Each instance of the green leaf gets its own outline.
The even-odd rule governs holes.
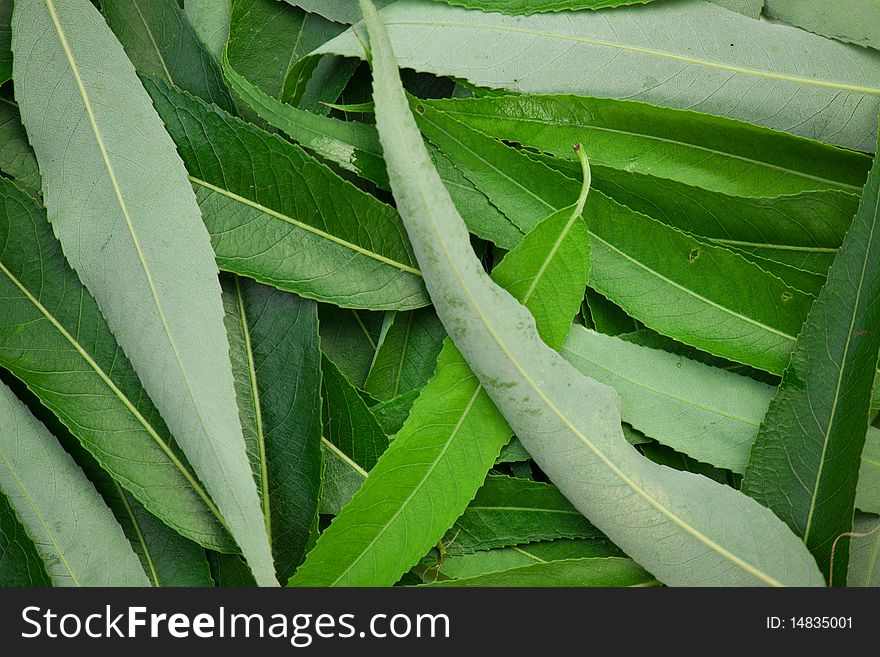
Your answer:
[[[238,0],[233,7],[227,56],[232,68],[267,94],[281,101],[289,102],[303,86],[314,70],[317,63],[316,58],[304,59],[307,54],[341,32],[344,26],[330,22],[316,15],[288,6],[275,0]]]
[[[840,44],[782,25],[753,20],[705,2],[660,2],[648,7],[623,7],[612,11],[567,13],[520,17],[509,17],[414,0],[400,0],[382,11],[401,67],[465,79],[477,85],[526,93],[569,93],[627,99],[727,116],[852,148],[871,151],[876,147],[877,114],[880,103],[880,54]],[[364,58],[363,48],[351,30],[316,51]],[[785,53],[773,58],[763,53]]]
[[[428,308],[404,313],[397,313],[377,352],[363,389],[377,400],[387,401],[401,394],[422,388],[434,371],[439,353],[446,335],[443,326],[432,309]]]
[[[554,12],[589,9],[594,10],[632,4],[647,4],[655,0],[433,0],[453,5],[489,12],[498,12],[511,15],[529,15],[544,12]]]
[[[16,184],[37,200],[39,197],[42,183],[37,162],[29,143],[24,128],[21,123],[17,105],[12,102],[0,97],[0,172],[15,180]]]
[[[589,286],[651,328],[702,350],[779,374],[788,361],[797,334],[814,298],[793,288],[740,255],[697,238],[633,210],[594,189],[585,208],[592,244]],[[514,149],[422,103],[416,103],[416,120],[424,131],[472,182],[522,230],[529,230],[536,218],[564,206],[575,192],[576,181]],[[738,282],[737,288],[728,284],[732,279]]]
[[[588,288],[585,298],[585,302],[589,313],[589,318],[597,331],[610,335],[616,335],[628,333],[638,329],[638,323],[626,314],[624,310],[601,295]]]
[[[208,556],[212,576],[218,587],[229,588],[250,588],[256,585],[245,561],[236,555],[223,554],[211,552]]]
[[[392,436],[400,431],[407,419],[411,411],[413,404],[421,392],[421,388],[417,390],[412,390],[397,396],[387,401],[378,403],[369,409],[387,435]]]
[[[174,85],[221,107],[228,111],[233,111],[234,105],[217,62],[206,49],[175,0],[104,0],[101,4],[103,14],[108,24],[122,44],[128,57],[140,74],[162,79]]]
[[[708,0],[712,3],[733,11],[737,12],[755,19],[759,18],[766,0]]]
[[[593,539],[560,539],[552,541],[547,541],[490,550],[482,550],[467,554],[456,555],[447,553],[433,568],[428,568],[428,572],[439,572],[452,578],[459,579],[530,565],[567,559],[577,559],[616,556],[625,556],[607,540]]]
[[[260,493],[262,512],[279,580],[288,579],[302,560],[308,546],[311,527],[318,511],[321,467],[321,357],[319,347],[317,308],[315,303],[238,277],[230,276],[223,278],[224,300],[239,411],[252,470]]]
[[[462,515],[446,534],[443,540],[447,554],[460,554],[527,543],[564,538],[602,538],[601,533],[587,521],[555,487],[549,484],[512,477],[490,476]]]
[[[120,44],[88,0],[24,0],[15,4],[13,50],[16,55],[15,82],[23,120],[43,174],[45,199],[49,216],[66,256],[93,296],[148,392],[216,504],[261,584],[274,583],[268,541],[260,518],[257,491],[249,471],[236,407],[216,264],[186,172]]]
[[[305,297],[348,307],[378,309],[413,309],[429,302],[397,212],[343,179],[296,146],[157,81],[147,80],[146,85],[187,166],[220,268]]]
[[[121,528],[104,502],[79,468],[45,427],[39,423],[5,385],[0,382],[0,422],[4,428],[0,436],[0,497],[4,496],[27,534],[33,542],[54,586],[149,586],[149,581]]]
[[[441,581],[422,586],[439,587],[610,587],[633,586],[653,586],[658,584],[653,577],[632,560],[619,557],[596,557],[598,558],[569,559],[523,566],[504,571],[495,572],[467,578]]]
[[[184,10],[189,21],[199,38],[214,58],[219,61],[224,47],[229,36],[232,4],[229,0],[183,0]]]
[[[13,2],[10,0],[3,0],[0,4],[0,85],[12,78],[11,28],[11,19],[13,8]]]
[[[208,547],[227,551],[236,549],[224,527],[218,510],[187,464],[87,290],[67,264],[41,207],[8,181],[0,181],[0,281],[0,365],[22,380],[116,480],[134,494],[148,509],[180,533]]]
[[[873,0],[765,0],[765,10],[768,16],[791,24],[814,33],[863,46],[880,49],[880,5]]]
[[[743,491],[771,509],[792,527],[814,554],[823,572],[828,576],[832,545],[839,534],[851,530],[857,482],[880,346],[880,210],[880,160],[869,177],[859,209],[828,274],[828,280],[807,317],[778,390],[761,427],[743,480]],[[833,585],[846,583],[846,567],[836,567]],[[846,550],[846,540],[840,542],[840,549]]]
[[[864,512],[880,514],[880,430],[872,426],[868,428],[862,455],[855,504],[856,508]]]
[[[305,9],[307,11],[316,13],[329,19],[338,22],[352,24],[360,21],[362,16],[357,4],[357,0],[285,0],[288,4]],[[382,7],[395,1],[393,0],[377,0],[376,5]]]
[[[438,358],[436,370],[417,398],[404,425],[371,472],[369,478],[321,537],[290,585],[392,585],[432,547],[467,508],[512,432],[452,343],[447,338]],[[590,250],[586,232],[577,207],[556,213],[541,223],[493,270],[493,275],[515,286],[548,335],[561,334],[571,323],[583,293],[587,268],[584,256]]]
[[[12,587],[46,587],[50,585],[49,577],[33,542],[18,521],[12,508],[4,496],[0,494],[0,586],[5,588]]]
[[[561,353],[581,373],[616,389],[622,400],[621,414],[623,419],[648,436],[706,463],[742,474],[748,461],[749,449],[754,441],[773,394],[773,388],[765,384],[667,352],[640,346],[581,327],[574,327]]]
[[[384,314],[343,308],[322,303],[318,309],[322,352],[337,365],[349,381],[358,388],[362,388],[375,355]]]
[[[332,515],[336,515],[341,511],[363,484],[368,475],[366,471],[326,439],[322,439],[322,457],[324,468],[322,479],[322,494],[319,513]]]
[[[371,470],[388,446],[388,439],[383,430],[357,390],[333,362],[325,356],[322,361],[323,375],[323,407],[324,439],[333,445],[365,471]]]
[[[529,311],[491,282],[472,253],[465,227],[431,164],[400,83],[391,43],[377,12],[367,0],[362,0],[372,49],[377,124],[396,200],[439,316],[488,393],[543,471],[594,525],[664,583],[680,585],[822,585],[823,580],[809,552],[774,514],[735,490],[699,477],[657,466],[637,453],[626,441],[620,428],[619,398],[613,390],[580,374],[541,341]]]
[[[848,587],[880,587],[880,519],[877,515],[861,514],[856,514],[854,522],[853,533],[849,546]],[[835,552],[835,564],[840,563],[843,552]]]

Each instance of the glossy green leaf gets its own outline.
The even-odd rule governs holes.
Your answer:
[[[342,31],[344,26],[327,21],[319,16],[288,6],[276,0],[239,0],[233,4],[230,35],[227,54],[231,67],[271,97],[287,102],[299,92],[314,71],[317,61],[308,61],[304,59],[307,54]]]
[[[560,560],[617,556],[625,556],[608,541],[603,539],[559,539],[490,550],[482,550],[466,554],[456,555],[447,553],[435,566],[428,568],[428,574],[434,572],[458,579],[530,565]]]
[[[183,0],[183,5],[187,18],[202,42],[215,59],[219,60],[229,35],[232,4],[231,0]]]
[[[50,585],[50,580],[40,557],[33,542],[17,519],[13,510],[4,496],[0,494],[0,587],[44,587]]]
[[[120,44],[88,0],[24,0],[16,3],[13,19],[13,50],[16,55],[15,82],[23,120],[43,174],[45,199],[49,216],[66,256],[93,296],[154,402],[213,499],[261,584],[274,583],[268,540],[260,520],[258,494],[249,470],[235,403],[216,264],[185,169]]]
[[[829,572],[831,548],[838,535],[851,529],[857,482],[880,346],[880,233],[880,160],[869,177],[861,205],[830,270],[828,280],[808,316],[755,443],[743,483],[743,490],[771,509],[804,539],[826,576]],[[846,583],[846,569],[841,566],[835,568],[835,584]],[[840,549],[846,549],[846,541],[841,541]]]
[[[377,400],[387,401],[403,393],[420,389],[430,378],[434,370],[441,347],[446,336],[443,326],[432,309],[428,308],[404,313],[397,313],[377,353],[363,389]]]
[[[650,175],[736,196],[776,196],[820,189],[837,189],[857,194],[864,183],[871,161],[867,156],[785,133],[717,116],[629,101],[566,95],[516,95],[510,96],[426,101],[427,105],[493,137],[521,144],[572,162],[577,167],[571,148],[572,143],[582,142],[594,166]]]
[[[35,201],[6,181],[0,183],[0,282],[0,365],[24,382],[116,480],[136,496],[152,512],[182,534],[206,546],[226,552],[236,547],[223,527],[218,510],[188,466],[107,325],[96,304],[66,262],[42,210]]]
[[[0,96],[0,172],[13,179],[18,186],[29,193],[33,198],[39,198],[42,183],[37,162],[29,143],[24,128],[21,123],[17,105]]]
[[[277,576],[282,582],[290,577],[302,560],[308,546],[311,527],[318,511],[321,467],[321,357],[319,347],[317,308],[315,303],[238,277],[230,276],[223,279],[224,300],[239,412],[252,469],[260,494],[262,513],[273,554]]]
[[[163,80],[232,112],[234,105],[217,62],[207,50],[175,0],[104,0],[101,4],[104,17],[124,48],[127,55],[139,73]]]
[[[463,514],[446,534],[443,540],[447,554],[459,554],[561,538],[602,538],[601,533],[587,521],[555,487],[549,484],[512,477],[489,476]]]
[[[33,542],[54,586],[149,586],[149,582],[122,529],[95,489],[72,459],[43,425],[39,423],[5,385],[0,382],[0,421],[4,428],[0,436],[0,496],[4,496],[27,534]]]
[[[299,295],[347,307],[381,309],[410,309],[427,305],[427,296],[398,215],[392,208],[366,194],[294,145],[157,81],[146,81],[146,85],[188,169],[220,268]]]
[[[880,5],[874,0],[765,0],[765,9],[768,16],[791,24],[814,33],[863,46],[880,49]]]
[[[370,471],[388,446],[388,438],[358,391],[332,361],[325,356],[322,361],[323,375],[323,437],[364,470]]]
[[[854,534],[850,540],[849,554],[848,577],[847,584],[851,587],[880,587],[880,516],[867,514],[856,514],[853,529]],[[840,553],[835,552],[835,568],[841,558]]]
[[[349,381],[358,388],[362,388],[375,355],[383,318],[383,314],[351,309],[346,309],[322,303],[318,310],[322,352],[337,365]]]
[[[489,279],[472,253],[466,229],[432,166],[405,98],[390,40],[374,7],[366,0],[362,0],[372,50],[377,124],[396,200],[440,319],[490,396],[543,471],[595,526],[664,583],[680,585],[822,585],[823,579],[808,551],[793,533],[769,511],[737,491],[703,478],[654,465],[627,443],[620,428],[619,397],[612,389],[580,374],[541,341],[530,313]]]
[[[451,342],[447,339],[438,358],[436,370],[417,398],[402,428],[374,468],[363,486],[324,533],[290,584],[294,585],[392,585],[430,549],[463,512],[478,491],[503,446],[509,441],[512,432]],[[493,275],[513,283],[548,335],[560,334],[569,326],[581,299],[586,279],[588,244],[586,230],[577,208],[556,213],[537,226],[494,270]]]
[[[504,571],[494,572],[467,578],[442,581],[422,586],[445,587],[609,587],[632,586],[654,586],[658,584],[653,577],[632,560],[619,557],[595,557],[597,558],[569,559],[523,566]]]
[[[876,147],[877,114],[880,103],[880,54],[827,40],[783,25],[757,21],[705,2],[665,2],[600,11],[510,17],[415,0],[400,0],[382,11],[401,67],[465,79],[477,85],[529,93],[569,93],[627,99],[727,116],[870,152]],[[350,30],[317,51],[364,58],[364,50]],[[779,57],[766,57],[767,52],[786,53]]]
[[[701,240],[623,205],[595,189],[585,209],[592,241],[590,287],[651,328],[702,350],[779,374],[788,361],[798,331],[812,303],[814,297],[793,288],[740,255]],[[416,103],[416,119],[422,129],[490,201],[505,212],[513,224],[527,231],[538,217],[563,207],[574,192],[576,181],[514,149],[422,103]],[[732,279],[738,282],[737,288],[728,284]]]

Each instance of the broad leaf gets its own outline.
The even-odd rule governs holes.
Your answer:
[[[0,96],[0,172],[13,179],[18,186],[29,193],[33,198],[39,198],[42,184],[36,159],[30,146],[24,128],[21,124],[17,105]]]
[[[449,530],[443,540],[447,554],[459,554],[528,543],[565,538],[601,538],[601,534],[576,510],[553,485],[511,477],[489,476],[463,514]]]
[[[321,466],[321,357],[319,347],[317,308],[315,303],[238,277],[228,276],[223,279],[224,299],[239,412],[254,476],[259,488],[264,521],[274,557],[277,576],[282,582],[291,576],[306,552],[311,528],[318,510]]]
[[[364,485],[324,533],[290,584],[295,585],[392,585],[429,550],[464,511],[477,492],[501,450],[511,437],[511,431],[451,342],[447,338],[439,356],[435,373],[419,394],[401,430],[370,473]],[[586,284],[588,243],[586,229],[576,208],[557,213],[540,223],[494,270],[493,275],[517,286],[517,291],[539,319],[542,330],[550,336],[564,334],[576,312]]]
[[[12,508],[4,496],[0,494],[0,586],[5,588],[12,587],[44,587],[50,585],[50,580],[35,546],[16,517]]]
[[[183,0],[183,5],[187,18],[202,42],[215,59],[219,60],[229,35],[232,3],[230,0]]]
[[[42,210],[35,201],[6,181],[0,181],[0,280],[0,365],[24,382],[114,478],[136,496],[152,512],[177,531],[209,548],[227,551],[235,549],[215,505],[188,466],[107,325],[96,304],[66,262]]]
[[[124,48],[126,53],[139,73],[163,80],[232,112],[234,105],[217,62],[206,49],[175,0],[104,0],[101,4],[104,17]],[[228,0],[218,0],[222,3]]]
[[[439,353],[446,335],[443,326],[431,308],[401,313],[397,313],[377,352],[363,389],[377,400],[387,401],[403,393],[420,389],[428,380],[434,371]]]
[[[120,44],[88,0],[24,0],[15,4],[13,46],[16,57],[15,82],[23,120],[43,174],[43,190],[49,216],[66,256],[93,296],[148,392],[213,499],[261,584],[274,583],[268,540],[260,519],[257,491],[250,474],[236,408],[216,265],[186,172]]]
[[[507,570],[466,578],[441,581],[423,586],[444,587],[591,587],[654,586],[658,584],[653,577],[632,560],[619,557],[595,557],[597,558],[570,559],[533,564]]]
[[[862,202],[828,275],[828,280],[804,323],[791,358],[753,448],[742,489],[773,511],[797,532],[816,557],[821,569],[828,576],[832,545],[839,535],[851,529],[859,468],[880,347],[880,205],[880,159],[869,176]],[[846,583],[846,568],[836,567],[833,585]],[[846,550],[846,541],[841,541],[840,549]]]
[[[880,5],[874,0],[765,0],[765,10],[768,16],[787,22],[814,33],[863,46],[880,49]]]
[[[5,428],[0,434],[0,496],[4,496],[27,534],[33,542],[54,586],[149,586],[149,582],[123,531],[102,499],[73,460],[43,425],[39,423],[5,385],[0,382],[0,423]]]
[[[330,443],[365,471],[371,470],[388,446],[388,438],[358,391],[332,361],[325,356],[322,361],[323,375],[323,413],[324,439]]]
[[[477,85],[529,93],[570,93],[628,99],[728,116],[852,148],[873,151],[876,145],[877,114],[880,103],[880,54],[827,40],[784,25],[757,21],[705,2],[659,2],[647,7],[623,7],[609,11],[566,13],[516,17],[482,13],[433,2],[400,0],[383,11],[401,67],[462,78]],[[316,51],[364,58],[363,48],[351,30]],[[766,53],[786,53],[772,58]]]
[[[489,279],[472,253],[465,227],[431,164],[400,83],[391,43],[375,8],[366,0],[362,0],[372,50],[377,123],[397,203],[440,319],[492,399],[543,471],[593,524],[664,583],[679,585],[822,585],[823,580],[810,554],[792,532],[769,511],[735,490],[700,477],[657,466],[637,453],[626,441],[620,428],[619,398],[613,390],[580,374],[541,341],[530,313]]]
[[[410,309],[427,305],[427,296],[398,215],[393,209],[366,194],[294,145],[178,91],[157,80],[145,83],[187,167],[221,268],[303,296],[347,307],[379,309]]]
[[[521,144],[572,162],[577,167],[570,145],[582,141],[593,165],[675,180],[689,185],[739,196],[776,196],[820,189],[837,189],[859,194],[871,164],[867,156],[788,134],[708,114],[665,108],[638,102],[564,95],[517,95],[511,96],[426,101],[427,105],[493,137]]]

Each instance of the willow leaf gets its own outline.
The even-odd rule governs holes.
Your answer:
[[[366,480],[368,473],[328,440],[322,438],[322,456],[323,466],[320,514],[337,515],[350,501]]]
[[[650,175],[736,196],[771,197],[821,189],[835,189],[859,194],[871,164],[868,156],[793,135],[722,117],[630,101],[567,95],[514,95],[510,96],[425,101],[427,105],[493,137],[514,142],[572,161],[571,144],[582,140],[594,166]]]
[[[210,548],[227,551],[235,549],[215,505],[189,468],[89,293],[66,262],[43,211],[35,201],[7,181],[0,181],[0,286],[0,365],[25,383],[117,481],[135,495],[154,514],[182,534]]]
[[[426,305],[428,300],[397,212],[343,179],[296,146],[158,81],[146,80],[145,85],[187,165],[220,268],[305,297],[348,307],[378,309],[410,309]]]
[[[853,529],[854,533],[850,541],[847,585],[851,587],[880,587],[880,516],[869,514],[856,514]],[[839,563],[840,553],[836,553],[835,563]]]
[[[403,313],[397,313],[383,342],[379,348],[364,386],[364,390],[377,400],[387,401],[403,393],[420,389],[430,378],[436,365],[437,358],[445,337],[445,330],[433,310],[429,308]]]
[[[163,80],[232,112],[234,105],[217,62],[206,49],[175,0],[102,0],[102,13],[139,73]]]
[[[498,12],[511,15],[529,15],[537,13],[582,10],[588,9],[595,10],[632,4],[647,4],[656,0],[433,0],[453,5],[489,12]]]
[[[815,556],[824,574],[829,574],[832,545],[839,535],[851,529],[857,482],[880,346],[880,222],[880,160],[869,177],[861,205],[830,270],[828,280],[807,317],[778,390],[771,403],[755,443],[743,483],[744,491],[770,508],[799,534]],[[846,584],[846,568],[837,566],[833,584]],[[846,550],[846,540],[842,540],[838,548]]]
[[[463,514],[449,530],[443,540],[446,554],[459,554],[542,541],[566,538],[602,538],[601,533],[582,516],[553,485],[512,477],[489,476]]]
[[[765,0],[765,9],[768,16],[791,24],[817,34],[843,41],[880,50],[880,5],[874,0]]]
[[[371,470],[389,444],[387,436],[358,391],[332,361],[325,356],[322,361],[323,375],[323,407],[324,439],[330,443],[365,471]]]
[[[224,300],[239,410],[252,469],[260,494],[262,513],[274,557],[277,576],[282,582],[291,576],[304,556],[319,504],[321,461],[321,359],[316,303],[230,275],[223,280]]]
[[[255,583],[246,563],[237,555],[224,554],[211,552],[208,556],[212,576],[218,587],[233,588],[254,587]]]
[[[625,206],[596,189],[592,192],[586,208],[592,245],[589,285],[649,328],[711,353],[779,374],[788,361],[797,334],[814,298],[786,284],[737,253],[697,238]],[[473,183],[522,230],[530,228],[537,217],[565,206],[577,183],[565,175],[423,103],[415,103],[416,120],[428,138],[434,141]],[[733,289],[728,282],[735,279],[739,286]]]
[[[653,586],[657,584],[654,578],[631,559],[619,557],[597,557],[580,559],[568,559],[535,564],[461,579],[446,580],[424,585],[434,587],[610,587],[633,586]]]
[[[451,342],[446,340],[439,356],[435,372],[417,398],[404,425],[370,473],[369,478],[321,537],[290,585],[392,585],[434,545],[462,513],[473,498],[512,432]],[[513,286],[536,316],[548,339],[566,332],[581,300],[586,282],[588,243],[586,228],[579,216],[581,206],[556,213],[537,226],[493,271],[494,276]]]
[[[341,308],[323,303],[319,307],[319,326],[322,352],[334,363],[354,386],[362,388],[375,355],[384,314]]]
[[[435,572],[457,579],[476,576],[524,566],[560,560],[617,556],[625,556],[608,541],[603,539],[559,539],[490,550],[483,550],[467,554],[457,555],[446,553],[441,560],[428,569],[428,573]]]
[[[350,24],[355,23],[361,20],[361,13],[357,4],[357,0],[284,0],[289,4],[302,8],[309,12],[313,12],[337,22]],[[396,0],[377,0],[376,6],[381,7],[390,4]]]
[[[877,114],[880,103],[880,54],[823,39],[783,25],[757,21],[699,0],[617,8],[612,11],[566,13],[516,17],[484,13],[418,0],[401,0],[383,10],[401,67],[465,79],[477,85],[532,94],[571,93],[633,100],[727,116],[856,149],[871,151],[876,147]],[[363,58],[364,50],[351,30],[316,51]],[[787,57],[768,57],[769,52],[785,52]]]
[[[0,382],[0,419],[4,428],[0,436],[0,496],[4,496],[35,547],[54,586],[149,586],[149,581],[121,528],[95,489],[72,459],[43,425],[39,423],[5,385]]]
[[[45,200],[49,216],[66,256],[93,296],[148,392],[216,504],[261,584],[274,583],[268,540],[260,520],[258,494],[249,471],[236,406],[214,254],[183,165],[118,41],[89,0],[24,0],[15,4],[13,50],[16,54],[15,82],[23,120],[43,174]]]
[[[233,6],[227,55],[232,67],[244,77],[270,96],[288,103],[315,70],[316,58],[304,59],[307,54],[341,32],[345,27],[275,0],[238,0]]]
[[[387,435],[392,436],[398,433],[406,421],[416,400],[421,392],[421,388],[406,392],[384,402],[380,402],[369,409]]]
[[[361,0],[372,47],[377,124],[396,199],[439,317],[486,390],[537,463],[576,508],[615,543],[666,584],[681,585],[823,585],[823,579],[808,551],[792,532],[768,510],[738,492],[707,479],[657,466],[643,457],[624,439],[620,426],[620,399],[612,389],[582,375],[542,342],[527,310],[490,280],[471,251],[467,231],[430,162],[400,83],[391,43],[375,8],[366,0]]]
[[[36,547],[19,522],[11,506],[4,496],[0,493],[0,587],[45,587],[50,585],[50,580]]]
[[[0,85],[12,78],[11,28],[11,20],[13,5],[12,0],[4,0],[0,5]]]
[[[0,96],[0,172],[13,179],[19,187],[26,191],[34,198],[39,198],[42,183],[37,162],[29,143],[24,128],[21,123],[17,105]]]
[[[880,430],[872,426],[868,428],[862,455],[855,505],[857,509],[869,513],[880,514]]]
[[[766,0],[708,0],[712,3],[733,11],[737,12],[755,19],[759,18]]]
[[[190,23],[202,42],[215,59],[219,60],[229,35],[232,4],[229,0],[183,0],[184,11]]]

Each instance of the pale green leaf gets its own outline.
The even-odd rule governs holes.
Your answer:
[[[852,587],[880,587],[880,516],[867,514],[856,514],[849,549],[849,562],[847,584]],[[835,564],[839,564],[844,552],[835,552]]]
[[[880,50],[880,4],[873,0],[765,0],[765,10],[767,15],[820,35]]]
[[[568,559],[522,566],[505,571],[501,571],[460,579],[446,580],[424,585],[431,587],[592,587],[651,586],[657,585],[656,580],[648,573],[632,560],[619,557],[597,557],[580,559]]]
[[[366,0],[362,0],[372,47],[377,124],[395,197],[439,317],[488,393],[543,471],[593,524],[661,581],[677,585],[823,585],[823,579],[810,554],[796,536],[771,512],[735,490],[700,477],[658,466],[638,454],[626,441],[620,428],[620,399],[612,389],[580,374],[541,341],[530,313],[490,280],[471,251],[466,229],[431,163],[400,83],[391,42],[374,7]]]
[[[150,395],[217,506],[262,585],[275,583],[270,553],[255,486],[249,470],[237,412],[214,255],[182,163],[123,49],[89,0],[24,0],[15,3],[13,49],[16,54],[15,82],[23,120],[43,174],[43,192],[50,219],[70,263],[91,292]]]
[[[219,60],[229,35],[232,4],[231,0],[183,0],[183,4],[186,15],[199,38],[215,59]]]

